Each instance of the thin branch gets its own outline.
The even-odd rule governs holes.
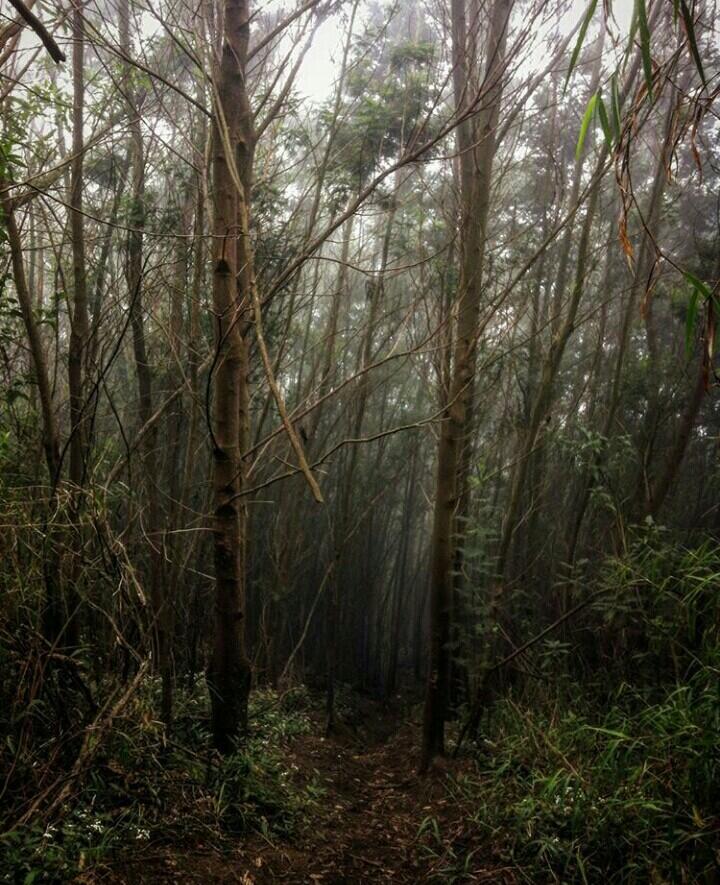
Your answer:
[[[9,0],[10,4],[18,13],[21,17],[38,36],[53,60],[58,64],[66,61],[66,57],[46,28],[33,12],[20,0]]]

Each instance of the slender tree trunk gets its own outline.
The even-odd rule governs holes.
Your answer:
[[[46,357],[39,328],[35,320],[32,293],[29,288],[22,255],[22,243],[10,199],[3,198],[3,213],[8,235],[15,289],[29,345],[42,417],[42,438],[49,481],[48,513],[52,520],[52,514],[56,507],[56,489],[59,481],[60,463],[60,448],[58,431],[52,399],[51,387]],[[54,645],[66,638],[65,628],[72,620],[72,611],[66,610],[63,597],[61,569],[57,550],[58,542],[57,533],[50,520],[47,525],[43,563],[45,590],[45,605],[42,618],[45,637],[49,643]]]
[[[206,205],[207,198],[206,185],[207,177],[205,168],[197,177],[197,186],[194,225],[193,262],[192,281],[186,309],[187,323],[187,369],[190,398],[190,413],[184,462],[185,466],[182,493],[183,500],[189,500],[194,463],[194,454],[200,417],[199,369],[202,336],[200,320],[204,283],[204,269],[206,261],[205,235]],[[206,164],[208,134],[207,119],[202,113],[199,117],[199,141],[203,159],[203,168]],[[199,100],[204,100],[204,90],[202,80],[198,78],[197,91]]]
[[[662,471],[657,479],[651,484],[649,498],[647,505],[647,513],[654,517],[658,515],[674,482],[684,458],[706,391],[706,382],[704,368],[701,362],[691,394],[682,415],[676,432],[674,441],[668,454]]]
[[[407,569],[411,544],[412,524],[418,485],[417,481],[418,449],[416,444],[411,452],[403,505],[400,543],[397,556],[393,598],[391,607],[388,663],[385,681],[384,692],[386,696],[392,694],[397,686],[397,677],[402,630],[402,614],[404,607],[407,585]]]
[[[78,525],[86,467],[88,424],[84,400],[84,380],[89,329],[85,236],[83,206],[84,174],[84,118],[85,86],[84,69],[85,37],[84,14],[79,5],[74,11],[72,21],[73,45],[73,121],[70,205],[70,230],[72,246],[73,291],[68,363],[69,404],[70,408],[69,479],[72,486],[71,522]],[[77,557],[72,555],[66,588],[69,612],[65,636],[70,647],[78,643],[77,594],[76,588],[79,576],[79,564]]]
[[[602,427],[602,435],[605,447],[612,432],[621,398],[621,384],[635,313],[640,295],[644,292],[654,259],[654,247],[651,235],[656,232],[660,219],[660,211],[666,184],[665,156],[670,146],[673,111],[671,107],[665,120],[664,141],[656,166],[648,205],[644,216],[646,229],[642,236],[632,275],[629,298],[623,317],[608,404]],[[568,562],[574,562],[583,522],[589,505],[593,486],[593,477],[597,475],[605,457],[604,448],[595,456],[591,470],[584,481],[572,529],[568,551]]]
[[[355,501],[354,488],[359,446],[353,444],[349,450],[345,473],[342,483],[335,533],[335,562],[328,599],[327,624],[328,687],[327,692],[327,734],[333,730],[335,716],[334,701],[335,697],[334,684],[337,665],[337,638],[341,631],[339,596],[339,586],[348,533],[351,529],[352,506]],[[380,266],[377,279],[368,281],[369,309],[367,327],[358,351],[356,372],[371,364],[378,313],[385,293],[385,274],[389,258],[390,238],[397,209],[397,203],[393,197],[387,216],[381,248]],[[356,439],[361,436],[370,389],[370,378],[367,373],[360,376],[356,397],[357,404],[351,430],[351,437]],[[343,261],[340,271],[342,275],[339,282],[342,293],[347,283],[346,279],[350,229],[348,225],[347,234],[343,241]],[[372,597],[370,588],[366,588],[365,600]],[[333,323],[337,327],[337,315]],[[367,614],[367,606],[363,611]]]
[[[245,648],[244,629],[245,611],[246,525],[245,506],[238,497],[243,481],[240,453],[246,440],[248,423],[247,350],[243,335],[244,315],[250,308],[250,294],[247,287],[252,272],[247,224],[253,151],[250,108],[245,83],[245,70],[249,37],[250,17],[248,0],[225,0],[222,56],[216,72],[212,138],[214,191],[213,200],[213,306],[216,329],[216,358],[212,383],[213,403],[212,425],[214,506],[214,550],[216,587],[214,644],[208,675],[212,707],[212,727],[216,748],[228,753],[247,728],[247,709],[252,669]]]
[[[545,358],[531,407],[527,426],[521,438],[518,458],[514,470],[500,538],[496,572],[501,584],[507,578],[510,548],[515,530],[527,476],[541,429],[551,403],[555,381],[567,343],[573,331],[577,313],[584,290],[591,236],[600,190],[600,173],[607,159],[607,149],[603,148],[594,173],[595,181],[589,198],[580,238],[574,284],[564,317],[562,307],[565,292],[572,226],[568,226],[561,249],[560,262],[553,299],[552,338],[549,350]],[[583,164],[579,158],[575,164],[570,209],[576,204],[579,198]],[[595,94],[599,85],[601,69],[601,51],[594,66],[588,95]]]
[[[22,254],[22,243],[15,216],[10,200],[3,197],[3,208],[4,220],[8,233],[8,242],[10,249],[14,284],[30,349],[35,381],[37,385],[43,424],[43,446],[51,487],[57,483],[60,460],[59,438],[54,411],[47,362],[40,331],[34,317],[32,292],[29,287]],[[6,182],[0,182],[0,187],[4,187]]]
[[[143,257],[143,234],[145,222],[145,159],[140,115],[141,91],[133,87],[133,68],[127,63],[123,81],[128,105],[130,137],[131,204],[128,223],[126,276],[138,392],[140,425],[144,426],[153,415],[153,374],[148,355],[145,316]],[[158,493],[157,456],[157,431],[154,426],[144,437],[141,452],[143,471],[143,483],[147,505],[146,527],[150,539],[148,575],[153,616],[153,649],[156,666],[162,681],[161,715],[164,722],[169,725],[172,717],[172,682],[169,661],[169,635],[170,613],[164,586],[164,563],[161,546],[161,517]],[[120,45],[127,58],[131,56],[129,0],[122,0],[119,17]]]
[[[73,270],[73,304],[69,353],[70,421],[71,428],[69,478],[78,491],[82,487],[85,469],[85,423],[83,419],[83,367],[89,328],[87,290],[86,259],[83,204],[84,174],[84,111],[85,91],[84,70],[85,32],[83,12],[78,6],[73,13],[73,146],[73,158],[71,166],[70,218]]]
[[[319,371],[319,380],[317,398],[322,399],[332,385],[337,358],[336,350],[341,306],[346,299],[348,286],[348,264],[354,217],[350,216],[343,226],[341,253],[336,288],[329,312],[321,350],[308,383],[314,383]],[[316,436],[324,408],[322,403],[312,411],[309,422],[310,426],[308,437],[317,446]]]
[[[677,426],[674,439],[659,475],[650,485],[646,511],[649,516],[657,517],[676,478],[681,466],[707,390],[708,382],[704,360],[700,358],[695,383]],[[714,292],[720,284],[720,253],[715,268],[715,278],[708,287]]]
[[[653,285],[654,267],[657,261],[654,240],[658,235],[662,220],[662,202],[668,179],[667,166],[670,162],[674,146],[677,107],[685,94],[690,76],[686,71],[677,87],[671,94],[666,115],[664,137],[657,160],[652,192],[649,217],[645,221],[646,229],[643,233],[643,242],[646,247],[647,267],[643,269],[646,273],[638,279],[638,295],[644,295],[642,310],[649,359],[646,379],[648,404],[638,442],[639,458],[641,466],[635,495],[631,505],[633,515],[646,515],[653,512],[652,483],[654,452],[658,434],[663,424],[663,399],[661,391],[661,377],[663,369],[659,332],[654,308]]]
[[[429,662],[424,713],[421,770],[427,770],[434,756],[444,753],[444,735],[450,672],[450,633],[452,598],[453,526],[457,503],[457,482],[461,451],[467,439],[471,392],[476,360],[476,351],[492,170],[496,147],[496,130],[499,118],[508,24],[512,0],[495,0],[487,39],[485,83],[487,87],[482,110],[471,124],[466,120],[458,129],[461,188],[461,275],[458,297],[457,333],[448,402],[443,417],[438,453],[437,480],[431,549],[430,632]],[[453,60],[455,100],[458,111],[462,108],[471,82],[464,0],[452,0]]]

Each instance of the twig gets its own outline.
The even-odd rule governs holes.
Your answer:
[[[319,486],[309,466],[300,440],[289,418],[286,406],[281,392],[277,384],[264,337],[262,321],[262,309],[253,277],[250,286],[254,314],[256,338],[267,380],[276,403],[279,415],[299,463],[299,468],[307,482],[317,503],[325,503]],[[247,225],[243,224],[243,235],[248,236]]]
[[[148,668],[148,662],[145,661],[125,691],[106,714],[108,703],[89,726],[85,728],[82,745],[72,769],[68,775],[57,778],[49,788],[36,798],[29,809],[21,818],[17,825],[22,825],[31,820],[45,799],[62,783],[61,787],[45,812],[46,817],[51,816],[60,805],[68,798],[72,784],[88,770],[90,761],[101,746],[100,735],[109,728],[114,720],[132,697]]]

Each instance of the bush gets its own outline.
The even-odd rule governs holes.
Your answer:
[[[446,847],[445,880],[462,879],[472,852],[492,853],[532,882],[716,882],[720,873],[720,651],[717,616],[719,595],[720,551],[712,539],[692,548],[667,543],[664,532],[651,524],[641,532],[625,557],[606,562],[595,587],[605,591],[569,642],[534,648],[537,677],[486,711],[481,738],[468,771],[450,780],[450,792],[466,819],[461,840],[438,834],[433,844]]]
[[[453,782],[453,796],[464,805],[476,837],[493,846],[502,860],[511,862],[540,881],[620,881],[624,882],[711,881],[719,866],[720,799],[714,786],[720,783],[720,750],[716,739],[720,725],[720,701],[715,687],[698,679],[695,684],[670,693],[662,703],[640,707],[634,714],[627,711],[626,688],[603,716],[588,710],[578,713],[583,698],[578,698],[576,709],[529,711],[508,700],[500,705],[475,770]]]
[[[300,783],[294,765],[287,761],[287,740],[310,730],[306,699],[301,692],[283,696],[267,690],[254,692],[250,705],[251,734],[235,753],[222,758],[209,750],[207,690],[203,679],[176,697],[176,720],[171,739],[166,739],[162,725],[154,718],[160,686],[157,677],[146,677],[133,701],[116,723],[91,771],[51,823],[38,820],[27,826],[15,827],[0,837],[0,881],[27,883],[70,881],[75,875],[103,861],[114,852],[126,852],[139,844],[196,840],[199,834],[220,846],[230,836],[257,831],[266,836],[291,836],[304,824],[320,792],[315,782]]]

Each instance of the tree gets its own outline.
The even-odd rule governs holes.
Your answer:
[[[485,53],[485,73],[479,91],[482,110],[459,126],[461,268],[457,306],[457,326],[450,386],[444,413],[438,450],[437,482],[432,537],[430,602],[430,649],[424,717],[421,768],[427,768],[433,757],[444,752],[444,727],[450,675],[450,627],[452,603],[453,519],[458,500],[458,482],[462,447],[468,444],[470,404],[474,380],[490,198],[490,191],[506,60],[505,55],[512,2],[497,0],[493,6]],[[475,17],[467,28],[465,2],[454,0],[452,7],[453,46],[453,74],[455,105],[459,115],[479,101],[473,91],[474,70],[471,52],[479,22]]]
[[[216,348],[213,370],[213,410],[210,430],[213,448],[215,599],[215,622],[212,658],[208,674],[212,705],[212,727],[216,746],[223,752],[229,751],[247,727],[247,707],[252,670],[245,650],[245,628],[246,508],[239,496],[243,481],[243,466],[240,454],[248,445],[248,391],[247,336],[254,271],[249,226],[249,196],[251,191],[254,142],[251,111],[245,78],[250,26],[250,9],[247,0],[225,0],[221,57],[216,69],[212,125],[213,176],[213,306]]]

